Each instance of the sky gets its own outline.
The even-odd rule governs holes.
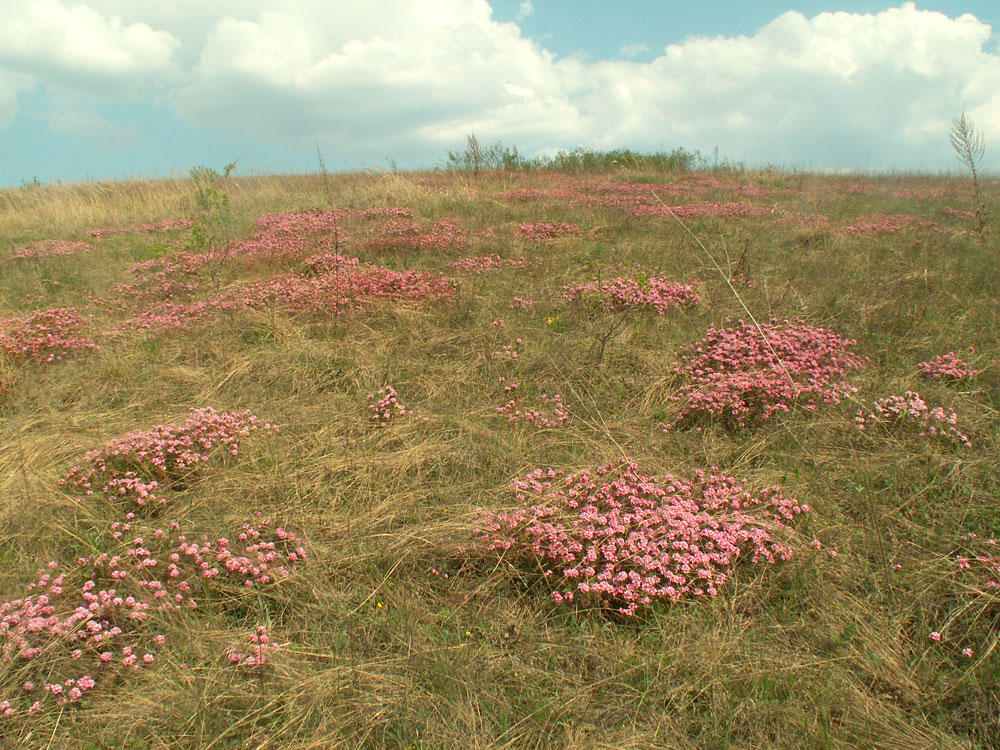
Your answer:
[[[238,174],[318,171],[317,146],[329,170],[432,168],[463,147],[470,132],[484,145],[499,141],[529,156],[578,147],[654,151],[680,147],[755,167],[881,171],[962,171],[947,138],[952,119],[964,111],[985,139],[984,169],[1000,168],[1000,4],[995,0],[905,2],[736,0],[377,0],[157,0],[0,0],[0,187],[27,183],[183,175],[194,165],[221,168],[236,160]]]

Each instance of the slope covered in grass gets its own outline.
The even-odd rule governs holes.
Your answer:
[[[693,173],[642,171],[639,163],[617,173],[456,173],[220,178],[212,188],[230,201],[198,204],[196,187],[184,180],[45,187],[0,192],[0,722],[1,744],[14,747],[344,747],[993,748],[1000,733],[1000,515],[998,471],[1000,264],[995,233],[970,233],[970,192],[962,180],[916,177],[840,178],[741,172]]]

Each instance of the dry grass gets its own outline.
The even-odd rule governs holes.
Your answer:
[[[688,221],[716,263],[727,269],[748,248],[754,287],[736,287],[756,317],[800,317],[855,338],[870,361],[855,402],[786,415],[752,431],[702,430],[665,434],[659,429],[678,384],[668,368],[680,346],[745,310],[682,226],[561,199],[520,202],[497,197],[507,190],[565,187],[546,175],[367,174],[330,176],[328,186],[337,208],[409,207],[422,222],[453,218],[470,230],[467,249],[393,256],[394,267],[439,270],[459,255],[527,256],[541,265],[463,278],[454,302],[416,308],[398,304],[331,320],[306,320],[277,311],[234,313],[188,332],[101,338],[99,353],[48,367],[0,360],[0,374],[17,382],[0,419],[0,602],[22,596],[34,570],[50,558],[73,559],[93,543],[86,530],[111,517],[105,509],[78,507],[57,482],[86,451],[124,433],[183,419],[189,407],[246,410],[282,427],[277,436],[252,438],[238,458],[204,467],[170,511],[188,528],[223,535],[257,511],[299,532],[311,555],[292,579],[251,598],[163,623],[169,646],[153,668],[94,692],[88,702],[0,726],[4,746],[68,748],[886,748],[997,748],[996,708],[1000,696],[999,597],[953,574],[962,533],[1000,537],[997,424],[1000,290],[994,237],[972,238],[940,208],[968,205],[967,190],[955,180],[895,176],[853,180],[769,173],[722,176],[697,199],[726,201],[746,183],[768,192],[745,199],[765,209],[758,217]],[[591,468],[625,454],[658,475],[718,466],[758,487],[773,484],[813,507],[796,530],[804,549],[785,564],[763,570],[743,564],[718,598],[655,606],[635,619],[555,604],[535,571],[470,551],[478,509],[510,507],[509,481],[536,467]],[[188,233],[102,237],[86,255],[14,261],[9,249],[44,238],[86,238],[89,229],[189,216],[194,192],[185,179],[53,186],[0,193],[0,318],[58,305],[94,311],[97,332],[110,321],[86,296],[107,294],[131,262],[172,252]],[[623,266],[657,267],[680,281],[700,277],[703,306],[664,316],[633,312],[597,358],[607,316],[560,299],[558,286]],[[857,405],[908,389],[956,410],[974,437],[971,451],[891,431],[858,434],[852,422]],[[322,177],[227,177],[218,187],[232,197],[235,230],[248,232],[261,214],[328,206]],[[558,390],[573,416],[564,428],[539,431],[498,419],[501,375],[521,381],[524,401]],[[262,674],[242,675],[222,664],[219,653],[260,620],[282,645]],[[914,365],[936,354],[971,346],[987,369],[971,384],[924,383]],[[915,214],[944,226],[849,238],[837,222],[877,212]],[[371,425],[366,395],[387,384],[428,421]],[[584,235],[528,245],[512,230],[522,220],[578,223]],[[779,225],[774,218],[789,212],[827,214],[831,222],[809,227]],[[601,181],[685,181],[685,176],[625,173]],[[515,362],[492,354],[517,337],[525,339]],[[893,197],[903,189],[945,190],[944,197]],[[0,699],[16,687],[0,663]],[[508,309],[514,296],[535,300],[533,309]]]

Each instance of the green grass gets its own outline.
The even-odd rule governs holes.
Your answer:
[[[90,450],[127,433],[183,419],[189,407],[247,410],[282,428],[276,436],[251,438],[238,458],[209,465],[172,500],[172,516],[202,533],[222,536],[258,511],[299,533],[311,555],[290,580],[251,596],[225,598],[161,624],[170,644],[152,668],[93,690],[86,702],[0,725],[0,743],[10,747],[365,748],[997,748],[1000,731],[1000,594],[954,575],[956,554],[976,554],[960,535],[1000,536],[997,417],[1000,406],[1000,258],[993,230],[980,239],[941,207],[968,208],[971,191],[962,180],[913,176],[832,177],[736,171],[696,174],[717,181],[666,203],[744,200],[761,209],[755,217],[690,219],[686,228],[672,219],[635,219],[627,209],[577,204],[563,197],[521,202],[498,197],[505,190],[688,183],[674,153],[597,162],[582,152],[567,157],[563,179],[547,171],[329,176],[336,207],[407,206],[421,224],[451,218],[469,230],[466,249],[372,255],[359,224],[341,252],[397,268],[450,273],[446,262],[462,256],[528,257],[539,265],[462,278],[455,301],[419,307],[396,304],[337,318],[296,316],[284,309],[229,312],[185,332],[109,334],[118,317],[91,301],[130,279],[128,265],[178,252],[190,233],[128,234],[92,240],[93,249],[73,256],[16,261],[12,249],[41,238],[86,238],[89,229],[188,216],[195,211],[195,188],[184,180],[0,190],[0,319],[70,305],[89,315],[101,351],[51,367],[0,359],[0,374],[17,382],[0,415],[0,602],[23,597],[36,569],[51,559],[73,559],[99,544],[108,509],[76,506],[58,480]],[[714,465],[759,487],[774,484],[813,508],[796,526],[796,556],[767,569],[742,563],[717,598],[656,604],[633,618],[553,603],[543,578],[508,559],[483,559],[456,549],[475,543],[475,509],[512,507],[510,481],[537,467],[588,469],[629,454],[652,473],[682,475]],[[746,317],[745,305],[758,319],[799,317],[856,339],[870,365],[850,380],[861,388],[854,401],[781,416],[751,431],[706,424],[702,431],[661,432],[679,383],[669,370],[679,349],[728,319]],[[662,315],[633,310],[613,333],[608,313],[563,301],[559,286],[651,267],[681,282],[698,278],[703,305]],[[858,406],[904,390],[919,390],[929,404],[955,408],[975,447],[965,450],[899,430],[855,430]],[[305,176],[218,179],[231,201],[234,235],[249,234],[260,214],[328,207],[323,180]],[[519,381],[525,404],[559,391],[573,417],[565,427],[541,432],[500,419],[500,375]],[[239,675],[220,661],[220,651],[262,620],[282,646],[261,675]],[[916,362],[973,346],[985,372],[969,383],[923,382]],[[850,237],[838,226],[870,213],[915,214],[942,227]],[[387,384],[428,421],[371,426],[366,395]],[[577,223],[583,235],[527,245],[514,229],[528,221]],[[294,262],[247,270],[227,260],[221,286],[295,269]],[[754,285],[733,292],[714,266],[734,266],[745,251]],[[806,228],[776,223],[782,212],[825,213],[831,221]],[[15,670],[0,660],[0,700],[19,691]],[[902,187],[948,189],[945,198],[893,198]],[[513,362],[492,354],[518,337],[525,340]],[[205,272],[195,280],[203,297],[215,286]],[[533,299],[533,309],[509,309],[512,297]],[[740,193],[745,184],[764,189],[762,197]]]

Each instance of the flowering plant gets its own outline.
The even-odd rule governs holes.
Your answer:
[[[0,319],[0,351],[15,360],[49,363],[62,360],[67,357],[99,348],[95,342],[81,334],[83,319],[74,308],[56,308],[35,311],[25,316]]]
[[[946,354],[940,355],[929,361],[921,362],[917,365],[918,369],[923,376],[929,379],[946,379],[951,380],[972,379],[982,371],[974,369],[962,359],[956,356],[953,351]]]
[[[668,399],[684,404],[672,423],[664,425],[665,431],[693,421],[700,416],[718,417],[732,424],[743,426],[754,420],[766,420],[778,412],[788,412],[794,404],[811,411],[821,402],[836,403],[857,390],[843,379],[850,371],[862,368],[866,362],[849,350],[856,343],[824,328],[809,325],[803,321],[776,321],[758,325],[741,321],[727,328],[710,328],[705,337],[683,349],[680,357],[672,366],[673,372],[687,381]]]
[[[620,277],[608,279],[595,279],[584,284],[563,286],[562,297],[568,301],[583,300],[592,300],[609,309],[625,310],[635,308],[651,308],[662,316],[668,309],[681,306],[692,306],[700,303],[701,298],[694,290],[693,284],[681,284],[665,277],[651,276],[644,276],[639,279]]]
[[[217,446],[236,456],[239,451],[239,441],[258,429],[258,420],[249,410],[239,413],[219,413],[210,407],[191,409],[189,418],[181,425],[157,425],[146,431],[133,433],[111,441],[101,448],[90,451],[84,456],[84,466],[74,466],[60,483],[78,488],[88,497],[98,492],[111,502],[124,502],[139,508],[155,503],[163,505],[166,500],[156,494],[161,484],[178,481],[200,463],[207,461]],[[264,424],[264,430],[277,430],[272,425]]]
[[[694,480],[667,475],[661,478],[644,474],[630,457],[624,459],[566,476],[563,471],[537,469],[511,485],[522,507],[511,511],[481,511],[482,541],[487,551],[501,551],[540,567],[545,578],[554,578],[553,598],[558,603],[579,598],[631,615],[657,599],[676,600],[686,596],[717,595],[740,557],[772,563],[789,558],[793,549],[779,540],[791,532],[788,523],[810,508],[784,496],[778,486],[752,494],[734,477],[699,470]]]
[[[970,438],[958,429],[958,415],[953,409],[940,407],[929,407],[918,392],[907,391],[902,395],[892,395],[872,402],[870,412],[859,408],[856,418],[856,423],[859,430],[865,430],[873,422],[881,423],[889,426],[900,425],[916,428],[920,436],[939,437],[951,443],[971,447]]]

